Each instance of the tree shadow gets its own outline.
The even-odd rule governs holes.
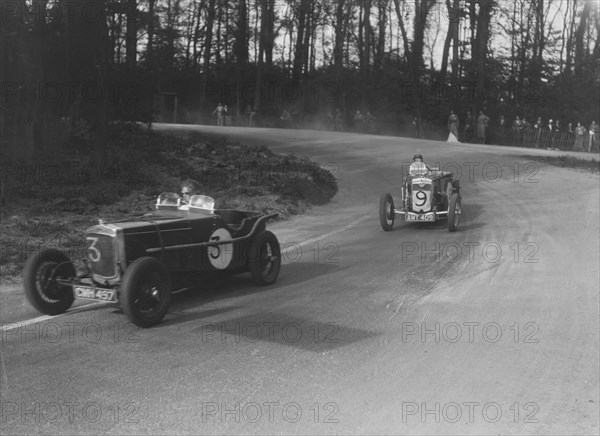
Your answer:
[[[332,322],[324,322],[312,319],[301,318],[285,314],[272,312],[264,312],[216,322],[204,323],[194,328],[189,332],[201,335],[203,342],[240,343],[268,342],[300,349],[311,352],[320,353],[362,341],[379,335],[382,333],[348,327]]]

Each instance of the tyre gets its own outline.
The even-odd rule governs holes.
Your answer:
[[[391,231],[393,227],[395,217],[394,204],[391,194],[387,193],[381,196],[380,201],[379,213],[381,226],[384,231]]]
[[[281,265],[281,254],[279,242],[273,233],[265,230],[260,232],[255,236],[250,244],[248,251],[248,263],[250,272],[254,281],[258,285],[268,285],[275,282],[279,273]]]
[[[167,313],[170,305],[172,287],[169,273],[161,262],[152,257],[142,257],[131,263],[125,272],[121,287],[121,296],[122,308],[129,320],[139,327],[145,328],[157,325]]]
[[[460,218],[462,212],[461,205],[461,199],[459,193],[454,193],[450,198],[448,212],[448,228],[451,233],[457,230],[459,224]]]
[[[63,253],[56,249],[45,249],[28,257],[22,275],[25,295],[32,306],[41,313],[48,315],[57,315],[66,312],[72,304],[74,299],[72,286],[58,283],[58,279],[67,280],[76,277],[75,269],[69,258]]]

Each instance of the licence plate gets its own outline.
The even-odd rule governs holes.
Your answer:
[[[420,214],[408,213],[406,216],[406,221],[415,222],[425,221],[426,222],[431,222],[435,221],[435,217],[434,213]]]
[[[85,286],[76,286],[73,288],[74,298],[80,298],[93,300],[108,301],[116,301],[115,296],[115,291],[108,289],[97,288]]]

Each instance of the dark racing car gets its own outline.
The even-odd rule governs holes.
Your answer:
[[[276,282],[281,266],[280,245],[275,235],[266,229],[266,222],[278,215],[230,209],[214,209],[214,199],[200,195],[191,196],[188,203],[175,193],[163,193],[158,198],[155,211],[139,217],[95,225],[86,230],[87,257],[84,261],[84,273],[77,274],[73,263],[64,253],[56,249],[45,249],[29,257],[23,271],[25,293],[31,304],[41,313],[55,315],[65,312],[77,298],[119,303],[130,320],[140,327],[149,327],[158,324],[167,313],[175,283],[180,287],[190,286],[197,282],[202,274],[225,272],[233,274],[249,271],[255,283],[259,285],[268,285]]]

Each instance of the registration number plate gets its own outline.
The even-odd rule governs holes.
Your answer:
[[[420,222],[422,221],[427,222],[431,222],[435,221],[435,217],[434,213],[420,214],[408,213],[406,216],[406,221],[415,222]]]
[[[73,292],[75,298],[80,298],[93,300],[108,301],[115,301],[115,290],[106,289],[84,286],[75,286]]]

